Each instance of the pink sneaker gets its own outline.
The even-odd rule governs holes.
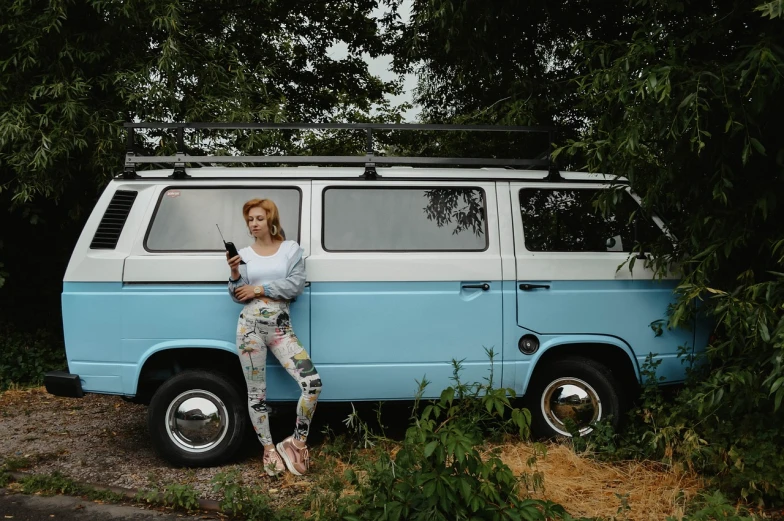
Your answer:
[[[276,447],[286,466],[291,473],[301,476],[307,472],[309,467],[309,450],[305,447],[299,448],[295,445],[293,435],[276,444]]]
[[[269,476],[277,476],[285,471],[284,463],[277,451],[274,449],[265,449],[263,457],[263,467]]]

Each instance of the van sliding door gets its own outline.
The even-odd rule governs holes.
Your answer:
[[[495,381],[500,383],[502,335],[501,284],[502,274],[495,186],[492,182],[350,181],[313,181],[313,237],[307,269],[311,287],[311,332],[312,358],[324,382],[323,399],[411,399],[417,391],[417,379],[430,381],[424,396],[435,397],[452,382],[452,360],[462,361],[461,379],[466,383],[481,382],[490,377],[491,364],[485,350],[492,348],[496,352]]]

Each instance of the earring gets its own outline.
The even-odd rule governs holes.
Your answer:
[[[274,236],[278,234],[278,230],[277,226],[273,224],[271,228],[271,234]]]

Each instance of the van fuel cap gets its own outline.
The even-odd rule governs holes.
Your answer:
[[[519,350],[524,354],[529,355],[534,354],[538,349],[540,344],[538,338],[531,334],[527,334],[520,338],[518,345]]]

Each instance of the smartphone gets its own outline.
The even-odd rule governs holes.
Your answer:
[[[216,222],[216,228],[217,228],[222,239],[226,250],[229,254],[229,259],[239,255],[238,251],[233,243],[234,242],[227,242],[223,237],[219,227]],[[246,264],[241,259],[240,264]]]

